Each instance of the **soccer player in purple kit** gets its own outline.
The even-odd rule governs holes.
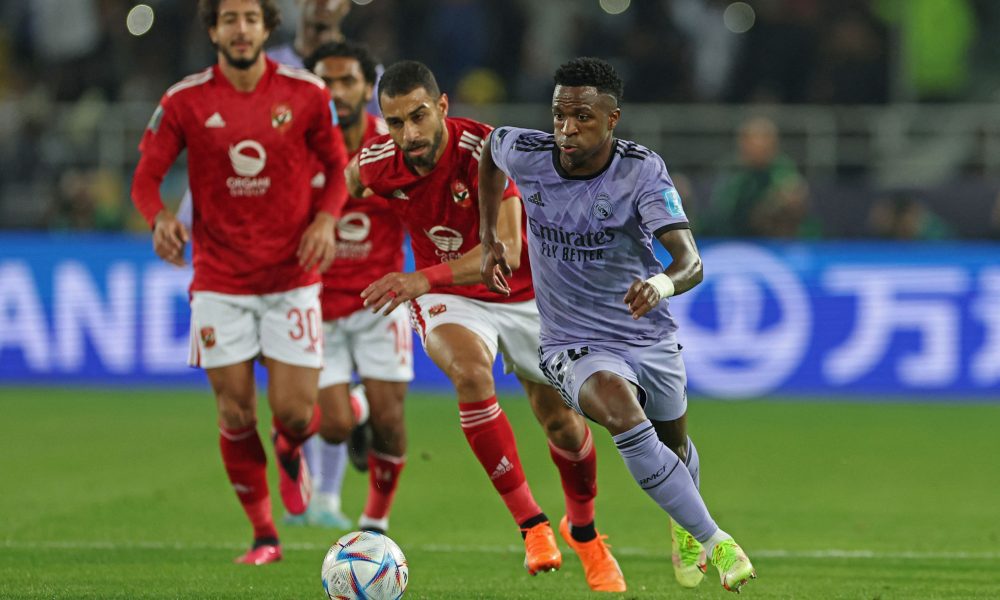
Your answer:
[[[576,411],[607,428],[635,481],[670,516],[675,577],[683,587],[696,587],[704,577],[707,556],[718,570],[723,588],[736,592],[757,574],[742,548],[713,521],[699,492],[699,459],[686,430],[686,376],[675,332],[677,327],[665,299],[688,290],[702,281],[702,263],[680,200],[661,157],[646,148],[612,135],[621,114],[622,80],[609,63],[597,58],[576,58],[556,70],[552,107],[554,134],[511,127],[496,128],[482,152],[479,169],[483,282],[497,293],[508,294],[507,279],[511,274],[497,230],[497,217],[504,184],[508,175],[522,191],[529,229],[528,246],[541,325],[540,359],[543,371]],[[652,251],[653,236],[666,248],[673,260],[665,271]]]

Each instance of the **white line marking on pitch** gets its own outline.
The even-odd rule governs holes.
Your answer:
[[[35,550],[40,549],[87,550],[242,550],[246,545],[235,543],[207,543],[144,541],[82,541],[12,540],[8,539],[0,542],[0,549]],[[810,550],[757,549],[752,552],[753,556],[764,558],[815,558],[927,560],[936,559],[961,559],[1000,560],[1000,552],[886,552],[867,550],[842,550],[838,549]],[[467,553],[502,554],[523,552],[523,547],[514,545],[468,545],[412,544],[406,547],[418,552],[441,553]],[[614,554],[624,556],[655,556],[666,551],[647,548],[629,547],[615,547]],[[285,550],[325,552],[329,547],[316,543],[286,543],[282,545]]]

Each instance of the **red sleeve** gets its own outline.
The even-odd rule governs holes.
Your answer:
[[[325,180],[323,190],[313,194],[316,208],[339,218],[348,198],[344,170],[347,165],[347,154],[342,133],[336,122],[336,113],[331,110],[332,101],[325,90],[318,90],[317,97],[320,107],[315,121],[307,133],[307,143],[322,164]]]
[[[506,200],[513,197],[521,198],[521,193],[512,178],[508,178],[505,188],[502,195],[502,200]]]
[[[184,134],[179,119],[177,102],[168,97],[164,96],[149,122],[139,146],[141,156],[134,175],[131,192],[132,201],[152,229],[157,214],[164,208],[160,192],[160,187],[164,177],[182,150],[185,146]]]

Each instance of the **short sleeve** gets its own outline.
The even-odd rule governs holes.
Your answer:
[[[657,238],[663,233],[672,229],[690,228],[689,222],[683,208],[682,200],[673,183],[661,158],[654,154],[645,160],[651,163],[647,166],[641,184],[641,191],[638,196],[637,207],[640,220]]]
[[[530,131],[518,128],[505,126],[494,129],[490,136],[490,150],[494,161],[500,169],[504,171],[509,177],[516,177],[516,157],[517,153],[514,149],[515,143],[523,134]]]

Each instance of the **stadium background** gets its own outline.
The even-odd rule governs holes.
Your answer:
[[[611,59],[627,81],[620,134],[662,154],[681,193],[705,259],[706,280],[697,290],[673,300],[690,377],[693,422],[704,459],[708,504],[736,523],[776,580],[760,597],[833,597],[833,587],[846,585],[843,597],[987,597],[1000,559],[996,423],[1000,421],[1000,109],[1000,4],[989,0],[514,0],[355,0],[343,32],[370,45],[385,64],[408,57],[428,62],[453,100],[452,114],[547,130],[552,71],[564,60],[582,54]],[[161,93],[174,81],[215,61],[192,1],[170,0],[0,0],[0,410],[0,470],[7,482],[0,506],[0,597],[187,597],[203,597],[176,551],[218,564],[244,542],[231,495],[212,454],[211,401],[203,373],[187,369],[187,272],[158,262],[127,194],[140,135]],[[464,554],[513,552],[510,540],[429,517],[412,507],[443,502],[434,490],[481,499],[498,531],[504,518],[483,485],[455,486],[439,477],[450,469],[480,479],[458,433],[448,385],[416,344],[417,393],[407,409],[415,453],[454,460],[429,472],[417,463],[404,476],[393,530],[415,566],[416,597],[467,597],[427,577],[424,564],[461,578]],[[221,506],[198,524],[174,527],[168,517],[204,509],[197,492],[163,503],[168,524],[151,525],[137,498],[155,495],[121,457],[136,450],[169,481],[189,472],[162,455],[190,439],[195,485]],[[649,507],[634,496],[611,447],[602,445],[602,507],[631,507],[649,517]],[[313,575],[328,535],[304,532],[292,542],[308,569],[279,572],[286,597],[303,597],[298,579]],[[619,538],[626,574],[663,571],[641,539]],[[512,378],[499,379],[520,440],[539,437]],[[774,152],[740,148],[748,122],[776,133]],[[723,476],[720,463],[733,442],[761,468]],[[37,570],[92,551],[108,552],[70,569],[83,583]],[[193,578],[237,594],[246,581],[204,569]],[[495,598],[555,596],[558,586],[531,588],[520,580]],[[181,582],[173,595],[149,591],[155,563]],[[178,202],[186,184],[181,163],[163,185],[168,204]],[[774,209],[762,223],[730,208],[736,200]],[[293,36],[295,0],[283,0],[286,18],[272,45]],[[624,536],[646,525],[625,514],[606,527]],[[476,576],[462,584],[506,590],[507,579]],[[538,456],[526,459],[529,477],[554,479]],[[160,453],[147,447],[141,431],[159,422]],[[362,480],[348,479],[346,506],[359,507]],[[754,173],[771,172],[776,184],[753,196]],[[76,455],[93,457],[118,478],[98,475]],[[75,487],[79,507],[67,507],[59,481]],[[558,486],[547,483],[538,494],[558,506]],[[454,531],[436,548],[427,531]],[[118,444],[110,440],[123,428],[135,428]],[[254,574],[258,591],[270,583]]]

